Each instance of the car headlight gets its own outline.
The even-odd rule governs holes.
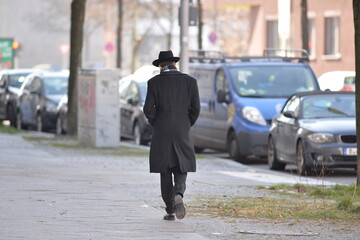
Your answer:
[[[256,123],[260,125],[266,125],[266,122],[262,115],[258,109],[254,107],[245,107],[242,109],[242,113],[244,117],[244,118],[252,122]]]
[[[307,136],[307,138],[311,141],[315,143],[321,143],[319,144],[325,143],[329,143],[334,142],[335,139],[333,134],[323,133],[315,133]]]

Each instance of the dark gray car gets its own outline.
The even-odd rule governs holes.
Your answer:
[[[20,90],[20,95],[18,100],[17,121],[17,127],[20,128],[29,127],[34,128],[39,131],[55,129],[58,112],[58,104],[62,97],[67,94],[68,84],[68,79],[69,75],[68,72],[43,72],[45,73],[29,74]]]
[[[17,99],[19,94],[20,88],[24,81],[26,76],[33,72],[39,70],[31,69],[12,69],[10,70],[6,70],[0,71],[0,120],[9,120],[11,125],[15,127],[16,125],[16,119]]]
[[[119,87],[120,117],[121,125],[121,137],[124,138],[134,139],[136,144],[141,145],[147,145],[151,140],[153,131],[152,127],[147,120],[142,110],[146,95],[147,89],[147,81],[145,80],[140,81],[134,80],[133,76],[131,75],[120,80]]]
[[[68,101],[68,95],[64,95],[60,101],[59,102],[57,108],[58,114],[56,122],[56,134],[59,135],[66,134],[67,132],[67,123]]]
[[[296,164],[300,175],[310,175],[316,171],[332,168],[344,167],[349,168],[356,168],[356,155],[357,157],[355,114],[355,94],[352,92],[309,92],[295,94],[288,99],[280,113],[273,118],[268,140],[268,161],[270,169],[277,170],[283,170],[287,164]]]

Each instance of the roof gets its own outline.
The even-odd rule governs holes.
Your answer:
[[[308,92],[301,92],[293,94],[290,98],[293,96],[303,97],[306,96],[326,95],[355,95],[355,92],[343,91],[310,91]]]
[[[193,50],[189,52],[190,57],[189,58],[190,62],[207,63],[223,63],[240,62],[245,63],[243,62],[252,63],[266,63],[270,62],[275,63],[286,63],[284,62],[293,63],[304,63],[309,61],[308,54],[305,50],[289,49],[265,49],[263,56],[226,56],[226,54],[220,51]]]
[[[37,75],[35,76],[46,77],[53,77],[53,76],[55,77],[60,76],[69,77],[69,72],[67,71],[57,71],[53,72],[51,71],[37,71],[39,72],[35,72],[31,74],[32,76]]]
[[[0,71],[0,75],[5,73],[8,74],[13,74],[26,73],[30,73],[38,71],[41,71],[37,69],[33,69],[29,68],[30,69],[7,69]]]

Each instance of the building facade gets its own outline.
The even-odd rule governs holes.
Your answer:
[[[220,50],[231,56],[252,55],[262,55],[265,48],[289,48],[302,49],[301,24],[301,0],[201,0],[203,25],[202,34],[202,48],[206,50]],[[69,63],[69,51],[68,46],[70,38],[69,34],[70,26],[70,0],[31,0],[27,1],[15,0],[0,0],[0,38],[13,38],[21,43],[21,48],[17,56],[17,67],[32,67],[39,64],[47,64],[57,67],[67,67]],[[343,70],[354,71],[355,67],[354,30],[352,0],[307,0],[308,10],[308,26],[310,57],[310,64],[318,76],[327,71]],[[157,54],[159,50],[171,48],[176,55],[180,52],[179,30],[177,11],[181,0],[171,0],[172,12],[168,17],[165,13],[156,16],[156,9],[163,7],[162,0],[145,1],[141,0],[124,0],[123,53],[123,59],[122,68],[129,70],[150,62]],[[117,0],[105,0],[101,1],[89,0],[87,4],[87,12],[84,28],[83,67],[115,67],[116,54],[115,49],[115,36],[117,24]],[[189,49],[198,49],[198,26],[189,27]],[[289,6],[284,15],[278,13],[278,1],[283,6],[287,1]],[[195,7],[199,1],[193,0],[192,3]],[[112,32],[109,40],[107,32]]]
[[[238,24],[244,25],[236,41],[232,42],[227,42],[219,48],[230,55],[262,55],[265,48],[283,48],[302,49],[301,16],[301,0],[203,0],[204,7],[204,11],[211,12],[219,12],[225,9],[242,9],[242,14],[241,18],[237,19]],[[317,76],[328,71],[342,70],[355,71],[354,26],[352,0],[307,0],[307,6],[310,64],[313,68]],[[219,30],[222,28],[227,29],[231,28],[232,22],[228,20],[227,24],[215,25],[205,21],[205,23],[210,24],[216,33],[219,39],[223,39],[232,40],[227,37],[218,36],[225,30]],[[278,3],[280,3],[280,10],[287,2],[289,3],[288,13],[278,14]],[[285,41],[279,32],[284,35],[284,21],[285,23]],[[213,16],[218,16],[222,14],[213,14]],[[239,42],[243,43],[239,49]],[[287,21],[284,15],[289,17]],[[286,20],[281,20],[282,16]],[[234,47],[238,50],[233,51]]]

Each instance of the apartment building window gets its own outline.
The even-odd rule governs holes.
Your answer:
[[[324,54],[328,56],[339,56],[339,38],[340,34],[339,33],[339,17],[326,17],[325,20],[325,45]]]
[[[315,24],[315,20],[313,19],[308,19],[308,40],[309,58],[311,59],[315,59],[316,47],[316,37]]]
[[[278,21],[276,20],[271,20],[267,21],[267,40],[266,44],[267,48],[279,48],[279,44],[278,27]]]

